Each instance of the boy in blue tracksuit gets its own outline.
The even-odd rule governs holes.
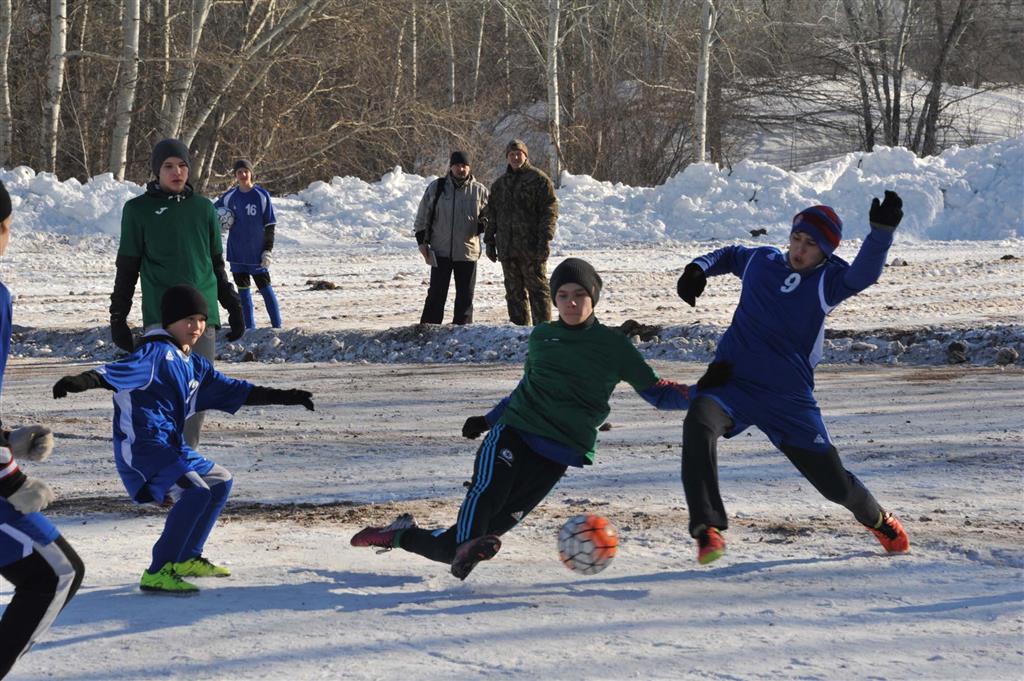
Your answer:
[[[733,437],[752,425],[759,427],[823,496],[849,509],[859,521],[870,529],[890,554],[909,551],[909,541],[901,523],[890,513],[885,512],[859,479],[844,468],[821,417],[814,395],[814,367],[821,358],[825,317],[843,301],[878,281],[902,213],[902,201],[895,192],[886,191],[883,203],[874,198],[870,212],[871,229],[852,265],[832,254],[841,241],[842,222],[829,206],[813,206],[794,216],[787,254],[774,247],[749,248],[731,245],[700,257],[685,267],[677,288],[679,296],[693,307],[704,289],[707,277],[732,273],[743,281],[740,299],[731,323],[718,344],[715,361],[732,365],[732,377],[725,385],[711,389],[694,401],[684,421],[682,477],[690,518],[690,533],[698,541],[698,562],[707,564],[724,554],[725,544],[721,534],[729,525],[718,487],[716,442],[719,436]]]
[[[254,183],[253,166],[247,159],[240,159],[234,163],[233,170],[237,185],[218,198],[214,205],[223,216],[222,209],[230,211],[230,219],[221,223],[231,225],[227,245],[227,259],[242,302],[242,310],[247,330],[255,328],[254,310],[250,279],[252,277],[262,297],[273,328],[281,328],[282,324],[279,303],[271,283],[269,270],[274,242],[276,218],[269,193],[263,187]]]
[[[44,481],[21,472],[16,459],[40,461],[48,457],[53,447],[53,435],[49,428],[33,425],[12,430],[0,429],[0,574],[15,587],[13,596],[0,617],[0,678],[6,676],[14,664],[49,628],[57,616],[77,592],[84,576],[84,563],[49,519],[40,512],[56,497],[51,489]],[[11,343],[12,305],[10,293],[4,284],[0,282],[0,389]],[[5,252],[11,236],[12,203],[5,186],[0,181],[0,257]]]
[[[117,470],[133,502],[171,505],[163,531],[153,548],[151,564],[141,577],[140,588],[148,592],[193,593],[199,589],[183,577],[225,577],[231,572],[212,563],[203,556],[204,545],[230,493],[233,481],[229,471],[190,448],[182,435],[186,419],[194,412],[213,408],[233,414],[243,405],[302,405],[312,411],[311,393],[303,390],[279,390],[232,379],[214,370],[207,359],[190,350],[206,328],[207,302],[200,292],[188,284],[169,288],[161,300],[162,328],[147,333],[132,356],[79,375],[64,377],[53,386],[54,398],[100,386],[114,391],[113,440]]]

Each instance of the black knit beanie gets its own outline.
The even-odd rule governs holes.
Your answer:
[[[248,169],[251,173],[253,170],[253,164],[247,159],[243,158],[235,161],[232,172],[236,172],[241,169]]]
[[[183,284],[174,286],[166,290],[161,300],[161,326],[166,328],[177,321],[193,315],[198,314],[208,317],[208,304],[204,296],[195,288],[189,285]]]
[[[579,258],[568,258],[558,265],[552,273],[550,280],[550,288],[552,299],[556,296],[558,289],[562,286],[569,283],[575,283],[586,289],[592,300],[593,306],[597,305],[603,285],[603,281],[591,264]]]
[[[12,211],[12,204],[10,196],[5,186],[1,180],[0,182],[0,221],[7,219],[7,217],[11,215]]]
[[[191,168],[191,162],[188,147],[178,139],[168,138],[157,143],[154,147],[151,156],[151,168],[155,177],[159,177],[160,168],[166,159],[172,157],[177,157],[182,159],[189,168]]]
[[[453,166],[459,164],[467,165],[471,165],[469,161],[468,157],[466,153],[462,151],[453,151],[450,156],[449,166]]]

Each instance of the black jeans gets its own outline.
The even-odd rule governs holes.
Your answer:
[[[728,519],[719,491],[717,453],[717,439],[733,428],[732,420],[717,402],[708,397],[699,397],[691,406],[684,421],[682,448],[682,480],[690,517],[689,528],[691,535],[696,537],[704,528],[728,529]],[[826,498],[850,510],[858,521],[870,527],[878,521],[881,508],[876,500],[856,476],[845,469],[835,448],[825,452],[815,452],[784,445],[779,448],[807,480]]]
[[[453,319],[454,324],[467,324],[472,322],[474,289],[476,280],[477,261],[454,261],[449,258],[437,256],[437,266],[431,268],[429,287],[420,322],[438,324],[443,323],[444,309],[453,272],[456,286]]]

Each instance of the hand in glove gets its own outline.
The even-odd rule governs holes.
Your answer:
[[[473,416],[466,419],[462,429],[462,436],[468,439],[475,439],[480,435],[490,429],[490,425],[484,416]]]
[[[679,278],[677,284],[677,292],[678,296],[692,307],[695,307],[696,298],[702,294],[706,285],[706,276],[702,268],[698,265],[694,263],[690,263]]]
[[[721,386],[726,384],[731,377],[733,368],[733,363],[725,361],[711,362],[706,371],[697,382],[697,389],[702,390]]]
[[[877,198],[873,198],[869,214],[869,219],[871,227],[890,232],[895,230],[903,217],[902,200],[896,192],[887,189],[884,193],[884,200],[880,203]]]
[[[486,257],[492,262],[497,262],[498,258],[498,255],[495,243],[487,243],[485,247]]]
[[[261,267],[266,269],[269,268],[272,262],[272,252],[269,250],[264,250],[261,254],[261,259],[260,263]]]
[[[279,389],[260,386],[253,386],[245,402],[246,405],[256,406],[271,405],[302,405],[308,410],[313,411],[312,393],[306,390],[294,389]]]
[[[8,445],[13,456],[17,459],[36,461],[42,461],[48,458],[53,448],[54,441],[52,432],[49,428],[39,425],[31,425],[15,429],[8,434]]]
[[[77,393],[104,386],[110,387],[96,371],[88,371],[80,374],[62,377],[53,387],[53,397],[57,399],[66,397],[70,393]]]
[[[8,502],[23,514],[28,514],[41,511],[56,499],[56,495],[47,483],[38,478],[28,476],[19,488],[7,498]]]
[[[126,352],[134,352],[135,346],[133,335],[131,329],[124,318],[119,316],[111,316],[110,323],[111,338],[115,345]]]
[[[281,390],[282,395],[280,404],[287,405],[303,405],[307,410],[311,411],[315,410],[311,392],[299,389]]]
[[[228,318],[230,329],[226,335],[226,339],[231,342],[238,340],[242,337],[245,331],[245,322],[240,307],[236,310],[229,311]]]

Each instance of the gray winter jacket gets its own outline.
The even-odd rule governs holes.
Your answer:
[[[429,243],[437,255],[457,261],[477,261],[480,256],[480,235],[484,230],[485,226],[481,219],[488,199],[488,189],[470,175],[460,188],[456,188],[449,174],[429,184],[419,204],[414,229],[419,243]],[[444,182],[444,191],[438,200],[433,215],[429,214],[434,203],[437,182]]]

